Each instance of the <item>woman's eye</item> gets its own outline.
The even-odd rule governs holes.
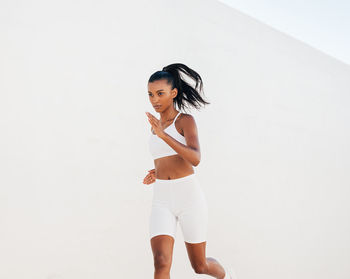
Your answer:
[[[158,92],[158,95],[163,94],[163,92]],[[150,93],[147,95],[151,96],[154,94]]]

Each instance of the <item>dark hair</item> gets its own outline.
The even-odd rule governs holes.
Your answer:
[[[201,97],[200,92],[203,91],[203,84],[202,80],[200,76],[197,72],[183,64],[179,63],[175,63],[167,66],[162,69],[162,71],[158,71],[152,74],[149,79],[148,82],[165,79],[169,85],[171,83],[171,89],[177,88],[178,92],[176,97],[174,98],[173,102],[177,104],[180,111],[183,108],[188,108],[188,104],[198,110],[202,105],[210,104]],[[180,72],[184,73],[196,82],[195,86],[194,88],[181,78]],[[197,89],[199,86],[199,92]]]

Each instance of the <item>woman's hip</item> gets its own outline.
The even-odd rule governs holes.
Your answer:
[[[182,207],[184,206],[186,207],[192,205],[196,203],[201,203],[206,202],[206,198],[199,181],[195,174],[192,174],[187,176],[176,179],[166,180],[156,180],[154,184],[153,191],[153,203],[159,203],[166,204],[174,206],[174,205]]]

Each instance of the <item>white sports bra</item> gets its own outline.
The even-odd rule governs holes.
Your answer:
[[[153,159],[155,159],[168,156],[177,154],[177,152],[172,148],[162,139],[152,132],[149,138],[149,149]],[[180,111],[176,116],[171,125],[170,125],[163,130],[172,137],[181,143],[185,145],[186,145],[186,141],[184,136],[181,135],[177,130],[175,126],[175,122],[177,118],[180,114]]]

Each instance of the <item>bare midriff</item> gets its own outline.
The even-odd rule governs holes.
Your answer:
[[[175,179],[187,176],[194,173],[194,170],[192,165],[177,154],[173,154],[175,155],[172,155],[160,158],[154,160],[155,169],[155,173],[156,179],[162,179],[164,180]]]

